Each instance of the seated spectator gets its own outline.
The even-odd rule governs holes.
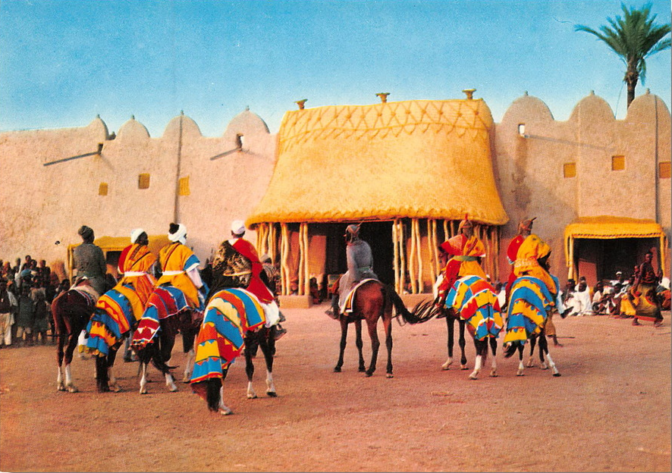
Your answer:
[[[603,283],[600,281],[595,285],[592,303],[593,301],[593,310],[596,315],[607,315],[612,313],[615,305],[613,298],[614,294],[614,287],[604,287]]]

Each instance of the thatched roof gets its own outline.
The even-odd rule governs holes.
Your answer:
[[[485,224],[504,225],[508,220],[496,187],[492,164],[490,134],[493,124],[490,110],[482,100],[452,100],[448,101],[409,101],[360,106],[330,106],[286,112],[278,136],[278,156],[273,176],[265,195],[246,223],[250,225],[267,222],[322,222],[372,220],[387,220],[403,217],[413,218],[462,219],[467,212],[471,219]]]

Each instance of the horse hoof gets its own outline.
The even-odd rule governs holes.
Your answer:
[[[371,377],[373,374],[373,372],[368,372],[368,371],[365,373],[366,377]]]
[[[274,398],[278,396],[276,392],[272,391],[268,391],[270,392],[267,392],[267,396],[271,397],[275,397]]]
[[[358,370],[359,373],[364,372],[366,371],[365,367],[359,367]]]
[[[335,367],[333,371],[333,372],[338,373],[342,372],[341,371],[341,368],[339,367]]]
[[[62,384],[57,386],[57,391],[66,391],[65,387]]]
[[[560,377],[561,375],[559,372],[558,373],[554,373],[553,376],[556,377]]]
[[[469,369],[467,365],[461,365],[461,370],[467,370]]]
[[[491,372],[490,375],[490,377],[498,377],[498,374],[495,372]]]
[[[249,394],[248,392],[247,397],[247,399],[256,399],[258,398],[256,394]]]
[[[395,376],[391,373],[387,373],[386,375],[386,379],[387,378],[389,379],[394,377]]]
[[[445,362],[441,367],[442,370],[449,370],[449,369],[452,364],[452,362]]]
[[[68,392],[73,393],[77,393],[78,391],[78,389],[74,386],[68,386],[67,389]]]
[[[147,389],[142,389],[138,392],[142,395],[148,394],[148,393]]]
[[[222,416],[228,416],[233,414],[233,411],[229,409],[225,410],[226,409],[220,409],[219,412]]]
[[[477,375],[473,375],[473,374],[469,376],[469,379],[474,380],[478,380],[478,376]]]
[[[520,376],[524,376],[524,373],[522,372],[517,372],[517,374],[515,375]]]

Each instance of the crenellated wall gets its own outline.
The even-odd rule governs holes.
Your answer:
[[[658,162],[670,162],[670,111],[659,97],[647,93],[636,98],[631,105],[624,120],[617,120],[608,104],[592,93],[577,103],[568,121],[555,121],[548,107],[540,99],[526,95],[514,101],[496,128],[496,157],[502,201],[511,220],[503,229],[502,245],[504,249],[516,234],[519,221],[525,217],[537,217],[533,230],[552,246],[551,267],[561,280],[567,277],[563,236],[565,227],[580,217],[611,216],[656,220],[667,233],[669,243],[671,214],[670,195],[670,179],[657,179]],[[623,156],[623,170],[612,170],[613,156]],[[565,177],[564,166],[575,164],[575,177]],[[500,267],[507,267],[506,257],[503,250],[500,254]],[[518,124],[525,124],[525,137],[519,136]],[[666,266],[669,274],[670,261],[668,249]]]
[[[132,118],[123,125],[115,139],[110,139],[105,123],[98,117],[86,127],[72,129],[17,131],[0,134],[0,153],[4,185],[0,187],[0,258],[12,261],[27,254],[46,259],[49,264],[65,260],[67,245],[82,242],[76,231],[83,224],[92,227],[98,236],[128,236],[133,228],[142,227],[151,235],[166,235],[170,222],[179,221],[188,227],[188,243],[203,262],[224,238],[230,237],[230,222],[235,219],[244,219],[261,198],[270,180],[275,160],[275,135],[270,134],[265,123],[254,113],[246,111],[233,118],[222,137],[213,138],[203,137],[196,123],[185,115],[171,119],[161,138],[151,138],[143,125]],[[101,154],[44,166],[48,162],[97,151],[99,143],[103,145]],[[176,197],[179,159],[179,178],[187,178],[190,194]],[[149,188],[139,189],[139,174],[149,174]],[[236,151],[236,135],[242,135],[243,151]],[[107,195],[99,195],[101,182],[107,184]],[[232,151],[216,160],[209,159],[228,151]]]
[[[65,259],[67,244],[81,242],[76,230],[83,224],[91,226],[98,236],[127,236],[133,228],[142,227],[151,235],[166,234],[170,221],[184,222],[188,229],[188,244],[204,262],[223,239],[228,238],[231,219],[246,219],[263,196],[270,181],[275,164],[277,140],[260,117],[248,110],[233,118],[221,137],[203,137],[195,121],[183,115],[171,119],[160,138],[152,138],[142,124],[131,118],[111,140],[105,123],[97,117],[85,128],[0,132],[0,172],[4,181],[0,187],[0,257],[6,261],[29,254],[53,264]],[[658,162],[670,162],[670,111],[659,97],[647,93],[634,99],[624,120],[616,120],[607,102],[591,93],[576,105],[568,121],[556,121],[544,101],[526,94],[513,102],[495,129],[493,143],[494,169],[501,198],[510,221],[503,227],[499,265],[503,272],[497,278],[506,279],[508,272],[505,250],[521,218],[537,216],[534,230],[552,246],[552,270],[562,280],[568,276],[563,247],[564,228],[580,217],[607,215],[657,220],[670,238],[671,217],[670,179],[657,178]],[[102,153],[47,166],[47,162],[97,151],[102,143]],[[177,195],[178,178],[188,178],[188,195]],[[624,170],[612,170],[613,156],[624,156]],[[149,173],[149,189],[139,189],[139,175]],[[566,164],[575,165],[575,177],[564,177]],[[242,151],[236,151],[238,135],[244,137]],[[101,183],[107,184],[107,195],[99,195]],[[517,132],[520,123],[525,124],[525,138]],[[669,252],[665,267],[670,268]]]

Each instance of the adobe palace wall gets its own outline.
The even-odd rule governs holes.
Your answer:
[[[0,149],[3,183],[0,187],[0,259],[13,262],[27,253],[57,267],[65,261],[67,245],[81,242],[76,230],[84,223],[94,229],[97,236],[128,236],[133,228],[142,227],[151,235],[166,235],[170,221],[184,222],[188,229],[188,242],[203,263],[229,234],[230,221],[247,218],[262,197],[271,179],[276,157],[277,138],[258,115],[246,110],[233,119],[221,137],[203,137],[196,122],[183,115],[171,119],[161,137],[151,138],[145,126],[133,119],[125,123],[113,139],[100,117],[82,128],[0,132]],[[495,173],[500,196],[511,221],[503,227],[499,266],[503,274],[494,276],[504,281],[508,273],[505,251],[522,217],[538,217],[533,230],[552,245],[552,271],[562,280],[567,277],[563,241],[564,228],[579,217],[606,215],[657,220],[667,233],[669,242],[671,220],[670,167],[670,112],[663,100],[652,94],[641,95],[632,103],[624,120],[616,120],[607,102],[591,93],[576,105],[568,121],[556,121],[543,101],[526,95],[514,101],[495,128],[492,142]],[[46,163],[83,155],[87,156],[51,164]],[[519,132],[519,124],[525,124],[524,137]],[[669,274],[669,247],[666,265]]]

